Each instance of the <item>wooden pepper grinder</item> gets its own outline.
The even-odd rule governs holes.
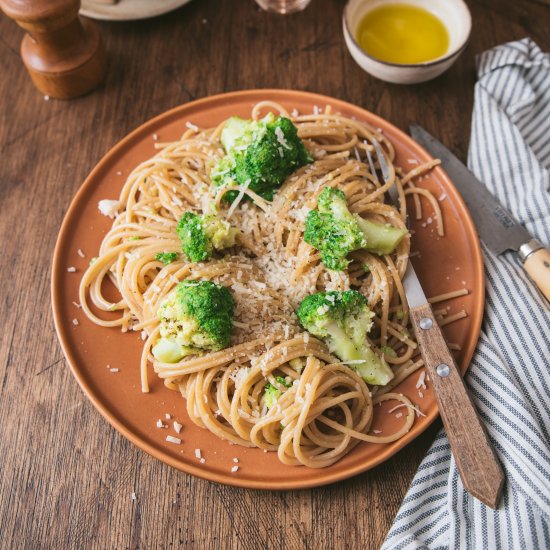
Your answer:
[[[96,26],[91,21],[78,19],[80,0],[0,0],[0,7],[8,17],[12,18],[29,33],[24,36],[21,46],[21,57],[36,87],[45,95],[60,99],[69,99],[88,93],[101,83],[106,73],[106,62],[104,53]]]

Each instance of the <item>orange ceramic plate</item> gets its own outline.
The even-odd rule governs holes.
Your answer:
[[[386,460],[417,437],[439,415],[431,387],[420,397],[415,387],[418,373],[411,376],[394,390],[409,396],[427,416],[417,418],[411,431],[397,442],[383,445],[361,443],[348,455],[332,466],[321,470],[280,464],[276,454],[230,445],[191,423],[187,416],[184,401],[178,393],[167,389],[151,370],[151,392],[145,395],[140,391],[139,358],[143,343],[139,335],[93,325],[73,303],[78,301],[79,281],[91,258],[97,254],[101,240],[110,227],[112,221],[98,212],[98,200],[117,198],[127,176],[136,165],[155,154],[154,137],[162,141],[176,140],[183,132],[188,121],[203,127],[211,127],[232,115],[249,116],[253,105],[264,99],[278,101],[290,110],[296,108],[302,113],[312,113],[315,106],[331,105],[334,111],[368,122],[381,129],[392,142],[397,152],[396,163],[407,170],[432,158],[409,137],[395,127],[370,112],[339,100],[306,92],[279,90],[254,90],[219,95],[188,103],[167,112],[142,125],[119,143],[101,160],[83,184],[70,206],[60,231],[53,262],[52,297],[56,329],[65,354],[74,375],[85,393],[105,418],[120,432],[143,450],[175,468],[206,479],[243,487],[266,489],[290,489],[317,486],[334,482],[370,469]],[[414,223],[413,250],[418,251],[414,264],[427,295],[435,295],[462,288],[471,290],[468,295],[440,304],[452,314],[464,309],[469,316],[447,326],[443,329],[449,341],[458,343],[462,349],[457,358],[464,373],[473,353],[479,333],[483,307],[484,286],[482,258],[475,229],[464,204],[448,177],[441,168],[437,168],[418,184],[431,190],[439,198],[445,222],[446,237],[438,239],[434,223],[426,223],[432,209],[426,205],[424,219]],[[157,419],[165,420],[166,412],[185,426],[180,434],[182,445],[165,442],[167,434],[177,435],[172,428],[160,429],[156,427]],[[389,406],[379,408],[375,427],[389,434],[404,420],[386,413]],[[232,473],[233,457],[239,458],[239,472]],[[202,463],[195,456],[195,449],[200,449],[206,462]],[[76,266],[76,273],[67,272],[68,266]],[[111,372],[107,365],[120,370],[116,373]],[[86,255],[83,259],[78,253],[79,249]]]

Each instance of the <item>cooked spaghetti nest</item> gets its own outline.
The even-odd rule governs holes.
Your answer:
[[[317,250],[303,240],[305,220],[324,187],[336,187],[345,193],[350,210],[365,219],[405,229],[406,209],[405,195],[413,194],[418,212],[423,198],[432,205],[439,234],[443,235],[443,222],[437,201],[425,190],[415,186],[414,179],[430,170],[438,161],[422,165],[405,174],[393,164],[394,148],[383,134],[366,123],[336,114],[328,106],[323,113],[291,116],[281,105],[265,101],[254,106],[251,118],[258,119],[267,109],[290,118],[314,161],[291,174],[269,203],[244,186],[233,185],[238,197],[230,204],[221,199],[228,188],[217,188],[210,183],[210,167],[225,155],[219,139],[225,121],[215,128],[199,129],[190,124],[180,140],[159,145],[161,151],[135,168],[128,177],[117,202],[111,205],[112,227],[103,239],[98,255],[82,277],[79,302],[87,316],[99,325],[141,332],[145,341],[141,361],[142,391],[149,391],[148,373],[149,363],[168,388],[180,392],[186,401],[188,415],[193,422],[231,443],[277,452],[282,463],[326,468],[344,456],[359,442],[386,443],[400,439],[414,424],[415,408],[406,396],[390,390],[423,364],[417,357],[417,345],[407,329],[409,317],[402,282],[409,256],[410,240],[408,233],[391,255],[380,256],[362,250],[351,253],[349,269],[339,272],[326,269]],[[177,284],[185,280],[210,280],[230,289],[236,306],[230,348],[184,358],[176,363],[161,363],[150,353],[161,332],[157,309]],[[331,354],[322,342],[302,330],[294,312],[303,297],[322,290],[360,290],[375,315],[369,342],[394,371],[394,379],[385,387],[369,387],[354,370]],[[186,262],[175,227],[184,213],[190,210],[205,214],[215,211],[241,230],[235,247],[204,262]],[[372,432],[375,405],[391,399],[407,410],[398,430],[391,434]],[[381,144],[392,173],[389,182],[381,183],[366,154],[373,151],[373,137]],[[279,387],[282,379],[286,381],[275,407],[267,408],[265,394],[266,383]],[[384,202],[384,193],[395,184],[401,198],[400,209]],[[157,259],[159,253],[177,253],[179,258],[167,265]],[[117,299],[108,299],[113,291],[105,282],[109,280],[117,289]]]

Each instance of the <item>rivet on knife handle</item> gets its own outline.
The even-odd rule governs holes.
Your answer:
[[[473,496],[492,508],[497,508],[504,481],[503,471],[469,395],[429,304],[410,309],[412,324],[429,377],[432,384],[440,412],[457,466],[465,488]]]
[[[533,239],[520,247],[519,252],[520,259],[523,261],[523,266],[525,270],[549,302],[550,302],[550,251],[537,241]]]

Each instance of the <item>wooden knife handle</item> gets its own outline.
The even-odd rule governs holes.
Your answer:
[[[473,496],[492,508],[497,508],[504,481],[504,473],[451,354],[430,305],[427,304],[410,310],[411,320],[430,381],[433,386],[439,409],[455,460],[465,488]]]
[[[523,265],[524,269],[545,297],[550,303],[550,250],[543,247],[529,254],[526,258]]]

